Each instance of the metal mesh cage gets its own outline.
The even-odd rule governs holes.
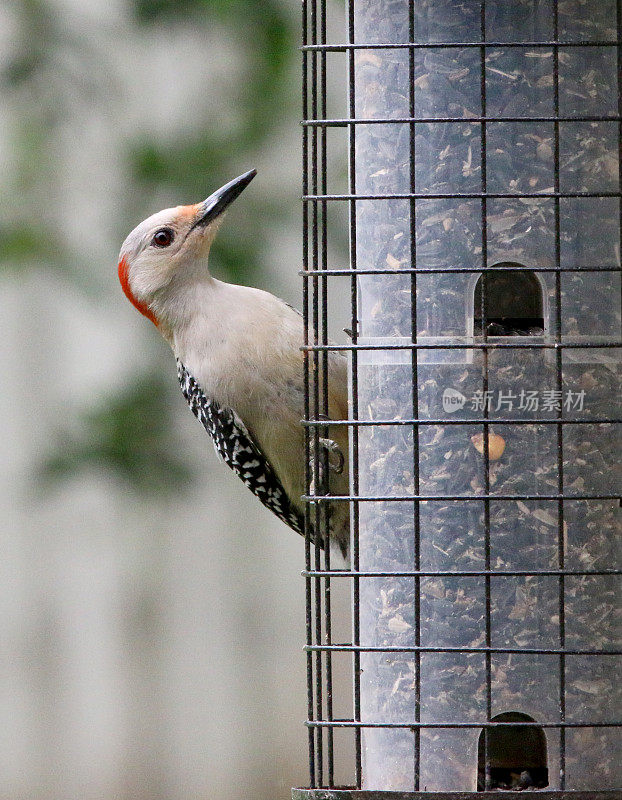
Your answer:
[[[350,429],[350,495],[331,494],[329,471],[316,462],[309,470],[308,519],[324,532],[335,503],[350,503],[352,531],[351,563],[347,569],[332,567],[330,553],[307,540],[307,665],[311,790],[296,790],[296,797],[380,797],[421,792],[462,793],[547,788],[546,796],[619,797],[622,784],[620,534],[622,530],[621,354],[622,14],[620,0],[347,0],[347,41],[327,42],[326,0],[303,1],[304,274],[308,402],[306,417],[309,451],[338,424]],[[330,350],[345,350],[350,360],[350,419],[327,422],[326,363]],[[352,641],[335,643],[331,631],[331,583],[351,583]],[[351,298],[350,344],[336,345],[328,340],[328,303],[347,280]],[[333,661],[342,653],[351,658],[353,693],[350,717],[334,718]],[[334,737],[352,736],[355,790],[334,789]],[[329,263],[328,246],[334,207],[348,213],[350,264]],[[331,191],[331,147],[339,134],[348,140],[349,188],[341,194]],[[336,54],[343,59],[348,104],[339,115],[327,113],[327,84]]]

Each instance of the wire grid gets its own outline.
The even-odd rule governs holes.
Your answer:
[[[594,418],[565,418],[560,408],[555,419],[537,419],[537,425],[552,425],[556,428],[557,486],[551,493],[490,494],[490,420],[486,411],[468,419],[420,419],[418,392],[418,351],[465,349],[465,344],[417,342],[417,276],[437,273],[482,274],[481,313],[482,339],[468,343],[468,348],[483,351],[482,390],[488,387],[488,357],[491,350],[506,349],[553,350],[558,391],[562,390],[562,357],[565,349],[622,348],[622,341],[568,343],[562,340],[562,274],[578,269],[561,264],[560,198],[621,198],[622,172],[622,0],[617,0],[617,41],[599,40],[563,41],[559,38],[558,0],[553,1],[553,39],[548,41],[486,41],[486,0],[479,0],[481,41],[416,43],[414,0],[409,0],[409,42],[355,42],[354,0],[346,0],[348,42],[327,43],[327,0],[302,0],[303,193],[303,301],[305,328],[305,417],[307,470],[305,571],[306,595],[306,650],[308,689],[309,787],[334,787],[334,731],[340,727],[353,730],[355,759],[354,774],[356,788],[362,787],[361,728],[410,728],[414,733],[414,790],[419,791],[421,729],[464,728],[484,729],[486,752],[489,730],[506,725],[559,729],[559,788],[565,790],[565,731],[574,728],[621,727],[622,722],[574,722],[566,719],[565,658],[570,655],[622,655],[620,650],[573,648],[566,646],[565,584],[567,576],[620,576],[620,569],[579,570],[566,568],[565,542],[564,425],[594,424]],[[490,199],[544,198],[554,200],[555,266],[537,266],[537,272],[553,274],[556,305],[550,341],[526,342],[490,342],[486,330],[487,277],[495,268],[487,263],[487,206]],[[417,125],[465,122],[463,117],[416,117],[415,112],[414,61],[417,48],[440,49],[452,47],[472,48],[479,51],[481,115],[468,118],[480,126],[481,191],[432,194],[418,191],[415,176],[415,134]],[[491,578],[498,576],[529,577],[550,576],[558,580],[558,640],[549,647],[494,647],[491,635]],[[487,185],[487,123],[526,122],[553,123],[554,185],[552,192],[489,192]],[[557,502],[557,568],[530,570],[493,569],[491,557],[490,500],[548,500]],[[495,47],[550,49],[553,55],[554,116],[488,116],[485,65],[488,50]],[[526,654],[551,654],[559,659],[558,722],[492,722],[491,658],[495,654]],[[421,582],[422,577],[482,577],[485,582],[485,643],[478,647],[424,647],[421,643]],[[483,653],[485,657],[487,723],[449,720],[421,723],[421,653]],[[483,429],[484,493],[448,495],[422,493],[419,484],[418,428],[431,425],[481,425]],[[479,266],[418,267],[415,228],[417,199],[479,199],[481,204],[482,262]],[[422,570],[420,560],[420,503],[436,501],[484,501],[484,570]],[[619,191],[560,191],[560,126],[561,122],[616,122],[619,130]],[[616,48],[619,83],[617,114],[610,115],[560,115],[559,49],[588,46]],[[415,644],[411,647],[373,647],[360,645],[360,578],[408,576],[415,580]],[[359,533],[359,503],[389,500],[411,502],[414,506],[415,553],[412,571],[383,571],[360,570]],[[362,721],[361,716],[360,659],[363,652],[409,652],[414,659],[417,679],[413,694],[413,719],[406,723]],[[397,496],[362,494],[359,488],[359,429],[374,426],[409,426],[413,428],[414,493]],[[360,351],[411,350],[412,418],[402,419],[358,420],[358,360]],[[357,193],[355,131],[357,125],[409,124],[410,150],[409,191],[391,194]],[[351,445],[351,494],[337,496],[310,487],[320,485],[320,474],[328,475],[328,464],[310,458],[312,450],[319,452],[319,437],[328,437],[327,359],[330,351],[345,351],[351,362],[351,419],[330,421],[349,428]],[[410,83],[408,116],[385,118],[357,118],[355,103],[355,55],[358,50],[408,49]],[[358,341],[358,280],[359,275],[410,275],[412,342],[375,345]],[[357,268],[357,200],[402,199],[410,202],[410,267]],[[327,541],[330,505],[341,501],[350,503],[352,532],[351,567],[345,571],[331,568],[329,548],[322,550],[319,541]],[[329,279],[349,277],[351,305],[351,345],[336,345],[328,340]],[[327,54],[344,53],[347,60],[348,117],[327,117]],[[334,643],[331,628],[331,581],[346,578],[352,586],[352,642]],[[328,193],[328,129],[347,129],[349,193]],[[333,653],[351,653],[354,686],[351,718],[333,718]],[[333,265],[328,258],[328,203],[346,204],[349,217],[349,266]],[[617,493],[572,492],[571,500],[622,500]],[[581,266],[581,272],[620,272],[619,266]],[[533,419],[503,418],[503,425],[534,425]],[[620,417],[597,418],[598,424],[622,424]],[[507,265],[506,271],[534,271],[525,267]],[[312,543],[310,529],[321,532]]]

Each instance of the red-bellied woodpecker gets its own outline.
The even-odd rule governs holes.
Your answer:
[[[283,301],[260,289],[220,282],[209,273],[207,262],[210,247],[227,206],[243,191],[257,173],[252,170],[231,181],[198,204],[167,209],[154,214],[137,226],[123,243],[119,258],[119,277],[124,293],[136,308],[156,325],[176,355],[180,387],[189,405],[213,439],[217,451],[260,501],[297,532],[303,532],[306,461],[302,420],[304,408],[303,343],[303,322],[299,313]],[[345,425],[331,428],[331,439],[321,438],[316,475],[321,463],[329,465],[331,494],[348,494],[347,433]],[[346,359],[332,351],[328,357],[328,419],[347,418]],[[330,503],[330,537],[346,559],[349,541],[349,503],[342,501]]]

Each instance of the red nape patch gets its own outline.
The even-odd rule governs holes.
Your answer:
[[[158,327],[158,322],[155,316],[146,304],[137,300],[133,294],[129,284],[129,265],[125,256],[119,261],[118,268],[118,274],[122,289],[127,298],[135,307],[138,311],[149,319]]]

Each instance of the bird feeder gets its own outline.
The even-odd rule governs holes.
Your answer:
[[[311,789],[294,791],[294,798],[465,797],[540,789],[544,798],[610,799],[622,797],[621,553],[622,513],[622,354],[621,209],[622,11],[619,0],[348,0],[348,42],[326,43],[322,6],[306,0],[304,60],[307,78],[305,199],[307,317],[315,337],[308,348],[318,373],[329,349],[324,321],[333,279],[348,278],[352,294],[351,415],[351,493],[346,499],[319,492],[312,498],[319,507],[349,501],[352,512],[352,565],[345,572],[307,551],[308,652]],[[326,260],[327,221],[331,204],[348,207],[351,264],[342,270]],[[354,694],[351,717],[334,719],[331,665],[337,651],[352,654]],[[345,579],[352,584],[352,642],[335,644],[331,638],[330,584]],[[326,76],[332,53],[345,53],[349,86],[348,112],[331,118],[325,105]],[[346,131],[349,147],[349,192],[331,195],[326,175],[332,128]],[[332,786],[334,734],[350,731],[355,753],[354,788]],[[310,404],[307,424],[315,432],[326,421]]]

